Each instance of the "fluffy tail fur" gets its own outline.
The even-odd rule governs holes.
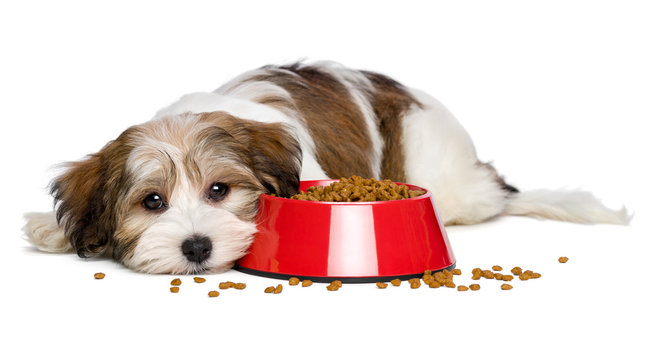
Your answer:
[[[589,192],[579,191],[553,190],[534,190],[511,194],[507,207],[503,213],[507,215],[514,215],[531,216],[580,223],[601,223],[627,225],[631,220],[631,216],[627,214],[626,207],[619,210],[613,210],[606,207]]]

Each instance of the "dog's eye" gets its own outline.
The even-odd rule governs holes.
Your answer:
[[[151,210],[158,210],[162,209],[165,205],[164,201],[160,195],[156,193],[153,193],[149,195],[143,200],[143,206],[148,209]]]
[[[211,185],[211,186],[208,193],[209,198],[215,201],[217,201],[221,200],[227,195],[229,188],[226,184],[220,183],[215,183]]]

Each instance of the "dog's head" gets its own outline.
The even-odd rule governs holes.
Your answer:
[[[298,142],[286,126],[276,123],[268,124],[236,118],[223,112],[197,114],[188,113],[156,120],[129,128],[100,151],[79,162],[68,163],[64,173],[53,181],[51,191],[57,205],[56,216],[72,246],[82,258],[104,253],[138,271],[154,273],[183,273],[216,272],[228,269],[248,248],[256,231],[254,222],[259,196],[263,193],[272,193],[282,196],[289,196],[297,192],[301,165],[301,152]]]

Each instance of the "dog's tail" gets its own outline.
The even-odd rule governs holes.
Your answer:
[[[580,223],[601,223],[627,225],[631,220],[632,216],[628,214],[625,207],[619,210],[614,210],[610,209],[605,206],[589,192],[582,191],[558,190],[534,190],[512,193],[509,195],[509,201],[503,214],[508,215],[517,215],[538,217],[557,220]]]

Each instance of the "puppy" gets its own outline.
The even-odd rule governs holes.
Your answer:
[[[106,255],[139,272],[177,274],[224,271],[245,253],[252,241],[256,230],[254,222],[259,196],[265,192],[290,197],[297,192],[300,179],[331,179],[355,175],[415,184],[431,190],[441,218],[446,225],[478,223],[502,214],[535,216],[572,222],[626,224],[630,220],[625,210],[614,211],[606,208],[588,193],[544,190],[521,192],[506,182],[491,165],[479,161],[469,135],[444,106],[423,92],[408,88],[381,74],[352,70],[333,63],[297,64],[285,66],[268,66],[244,74],[211,93],[195,93],[187,95],[160,111],[148,122],[129,128],[99,151],[80,161],[66,164],[65,171],[51,183],[51,193],[55,200],[55,212],[26,214],[25,237],[41,250],[53,252],[76,251],[80,257]]]

